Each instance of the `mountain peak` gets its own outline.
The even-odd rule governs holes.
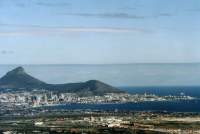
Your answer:
[[[20,66],[21,67],[18,67],[14,69],[7,73],[8,74],[24,74],[25,72],[24,68]]]
[[[42,87],[47,84],[46,83],[39,80],[26,73],[23,67],[18,67],[10,71],[0,79],[0,88],[38,88]]]
[[[86,83],[92,83],[96,84],[99,83],[103,83],[101,81],[97,80],[88,80],[90,81],[86,81]]]

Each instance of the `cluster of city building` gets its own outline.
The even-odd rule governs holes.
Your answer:
[[[33,107],[50,105],[59,104],[77,103],[86,104],[94,104],[115,103],[134,103],[148,101],[162,101],[181,100],[188,100],[195,99],[195,98],[188,96],[183,95],[177,96],[159,96],[152,94],[137,94],[117,93],[109,93],[102,96],[79,96],[75,93],[56,93],[48,91],[42,90],[38,90],[40,91],[22,92],[14,92],[0,93],[0,103],[10,103],[16,105],[30,106]]]

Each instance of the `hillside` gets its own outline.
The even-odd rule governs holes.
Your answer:
[[[84,82],[80,83],[76,83],[58,84],[49,84],[42,81],[36,78],[35,78],[27,73],[25,71],[23,67],[18,67],[5,74],[0,80],[0,89],[17,89],[30,90],[28,91],[35,89],[44,89],[56,92],[61,92],[76,93],[81,96],[99,95],[103,95],[107,93],[123,93],[123,91],[97,80],[91,80]]]

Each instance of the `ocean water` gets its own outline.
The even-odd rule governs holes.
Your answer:
[[[200,111],[200,100],[191,100],[187,101],[175,101],[157,102],[148,102],[134,103],[116,104],[71,104],[61,105],[46,107],[46,109],[54,109],[61,110],[59,109],[70,110],[100,110],[113,111],[117,110],[122,111],[157,111],[164,112],[162,111],[173,112],[195,112],[199,113]]]
[[[124,90],[131,94],[145,94],[145,93],[149,94],[153,94],[161,96],[166,96],[170,95],[177,96],[183,95],[190,96],[198,98],[200,98],[200,86],[151,86],[147,87],[149,86],[144,87],[140,86],[142,87],[119,87],[119,88]]]

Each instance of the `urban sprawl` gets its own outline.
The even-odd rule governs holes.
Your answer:
[[[171,96],[173,95],[165,96],[158,96],[154,94],[138,94],[118,93],[108,93],[102,96],[79,96],[75,93],[56,93],[45,90],[34,90],[30,92],[25,91],[15,92],[9,92],[1,93],[0,96],[0,103],[3,104],[10,105],[14,105],[30,107],[46,106],[50,105],[65,104],[73,103],[86,104],[99,104],[114,103],[112,104],[119,103],[135,103],[149,101],[164,101],[185,100],[190,100],[195,99],[194,97],[182,95],[178,96]]]

